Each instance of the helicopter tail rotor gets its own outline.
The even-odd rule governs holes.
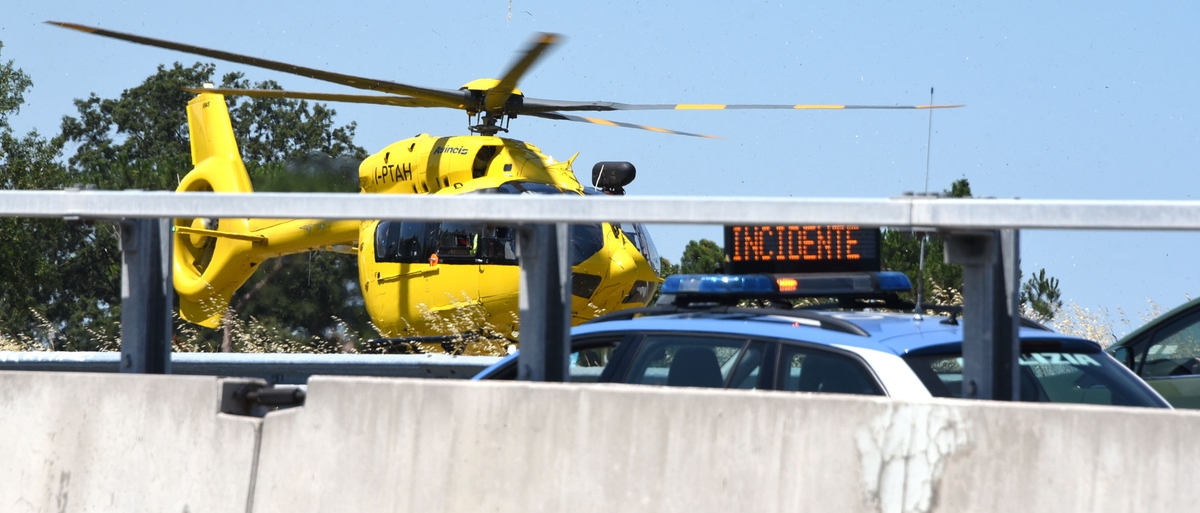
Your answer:
[[[185,320],[213,328],[220,326],[233,292],[250,277],[256,266],[253,248],[261,237],[250,233],[250,219],[228,219],[195,218],[174,220],[173,276],[175,288],[180,300],[180,313]],[[204,92],[188,103],[188,120],[194,169],[182,179],[176,192],[252,193],[252,187],[234,137],[227,106],[222,95]]]

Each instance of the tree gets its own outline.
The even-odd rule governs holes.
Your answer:
[[[686,245],[680,261],[679,270],[680,274],[693,274],[722,273],[724,269],[724,251],[721,246],[708,239],[702,239],[698,241],[691,241]]]
[[[80,269],[93,261],[103,251],[95,249],[90,232],[60,219],[32,219],[0,218],[0,286],[0,338],[24,338],[36,345],[61,345],[94,332],[112,332],[103,322],[104,312],[109,303],[95,300],[94,292],[103,287],[79,274]],[[57,189],[73,182],[71,177],[57,160],[61,154],[61,143],[43,137],[35,131],[19,137],[13,133],[9,121],[24,102],[24,93],[34,84],[28,75],[9,61],[0,65],[0,187],[7,189]],[[101,268],[90,270],[103,281],[110,269]]]
[[[59,135],[48,142],[33,132],[23,140],[11,136],[6,117],[17,110],[32,82],[10,63],[0,69],[0,183],[6,188],[53,189],[76,183],[94,184],[102,189],[173,190],[191,166],[185,105],[193,95],[180,89],[210,82],[215,68],[212,64],[161,66],[143,83],[110,100],[93,95],[75,102],[77,115],[64,117]],[[0,333],[30,334],[58,348],[95,349],[117,338],[120,315],[120,256],[114,224],[104,222],[82,224],[51,220],[3,220],[3,240],[15,242],[0,250],[0,289],[6,308],[0,314]],[[357,191],[356,167],[367,151],[353,144],[355,124],[335,125],[335,110],[301,101],[277,99],[229,100],[235,132],[256,190]],[[293,255],[263,267],[234,298],[235,305],[286,336],[307,341],[347,329],[368,332],[370,325],[357,288],[357,259],[349,255],[323,253]],[[227,74],[221,86],[279,88],[274,82],[251,84],[239,74]],[[65,167],[57,162],[66,144],[76,147]],[[220,339],[220,333],[203,333],[205,337]]]
[[[924,272],[920,271],[921,242],[924,235],[898,230],[886,229],[881,233],[882,269],[906,273],[912,282],[914,289],[912,293],[901,295],[906,299],[915,301],[918,288],[923,293],[922,302],[928,304],[957,305],[961,304],[962,276],[962,266],[944,263],[944,240],[939,234],[930,234],[925,242]],[[952,182],[950,190],[942,192],[946,196],[957,198],[966,198],[971,197],[970,185],[966,177]]]
[[[929,234],[925,247],[925,266],[923,274],[919,269],[921,236],[898,230],[884,230],[882,236],[882,267],[887,270],[904,272],[914,284],[914,293],[904,295],[906,299],[915,300],[916,287],[923,285],[923,304],[959,305],[963,301],[961,296],[963,277],[962,266],[944,263],[944,239],[938,234]],[[1040,273],[1023,284],[1020,294],[1021,305],[1029,308],[1044,321],[1052,320],[1055,312],[1062,304],[1057,279],[1045,276],[1045,268]],[[949,190],[943,192],[943,196],[958,198],[968,198],[972,196],[969,182],[965,177],[953,182]]]
[[[724,264],[724,249],[711,240],[702,239],[698,241],[692,240],[686,245],[679,264],[674,264],[665,258],[660,258],[660,268],[659,275],[663,278],[676,274],[695,274],[722,273]],[[661,294],[661,289],[656,291],[649,304],[655,304]]]
[[[676,274],[680,274],[680,265],[671,263],[668,259],[660,257],[660,270],[659,275],[663,278]]]
[[[1021,304],[1029,309],[1041,322],[1049,321],[1054,318],[1056,311],[1060,310],[1062,306],[1061,294],[1059,290],[1057,278],[1047,277],[1044,268],[1022,284],[1020,299]]]

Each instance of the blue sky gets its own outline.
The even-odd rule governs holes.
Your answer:
[[[937,2],[585,2],[506,1],[470,2],[212,2],[181,4],[137,0],[89,3],[50,0],[9,8],[0,23],[1,59],[14,60],[35,83],[14,126],[56,134],[61,116],[75,113],[71,101],[94,92],[107,99],[141,82],[158,64],[210,60],[81,34],[42,24],[46,20],[70,21],[363,76],[452,89],[476,78],[498,76],[534,31],[558,32],[566,37],[519,85],[530,97],[639,103],[770,103],[925,104],[934,86],[938,103],[966,103],[967,108],[934,113],[930,185],[936,191],[965,176],[979,196],[1072,199],[1194,199],[1200,180],[1200,95],[1196,95],[1200,59],[1200,4],[1189,2],[991,2],[979,7]],[[828,197],[886,197],[924,189],[928,111],[616,112],[610,119],[722,136],[725,140],[707,140],[528,118],[515,119],[510,136],[529,141],[560,160],[580,151],[575,169],[583,176],[597,160],[628,160],[639,168],[630,194]],[[1022,262],[1027,275],[1043,267],[1060,279],[1064,297],[1088,308],[1144,310],[1147,298],[1169,308],[1200,294],[1200,235],[1191,233],[1025,231]],[[340,122],[357,121],[357,143],[371,150],[416,133],[464,134],[466,115],[453,111],[336,105]],[[663,255],[676,261],[688,239],[721,239],[718,227],[658,226],[653,233]],[[339,86],[218,62],[218,72],[245,71],[251,80],[274,79],[290,89],[351,93]]]

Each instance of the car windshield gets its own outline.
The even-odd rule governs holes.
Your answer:
[[[1067,351],[1046,351],[1042,352],[1022,352],[1020,359],[1020,400],[1027,402],[1045,402],[1154,407],[1166,406],[1149,388],[1128,372],[1117,362],[1101,352]],[[903,357],[935,397],[962,397],[962,354],[935,354]]]

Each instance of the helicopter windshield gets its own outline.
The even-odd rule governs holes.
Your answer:
[[[563,189],[553,185],[537,182],[515,180],[503,184],[495,188],[479,189],[471,193],[484,194],[565,194],[578,195],[577,192]]]
[[[620,228],[626,236],[642,254],[646,259],[656,274],[661,274],[661,267],[660,256],[655,246],[647,228],[644,224],[638,223],[621,223]]]

